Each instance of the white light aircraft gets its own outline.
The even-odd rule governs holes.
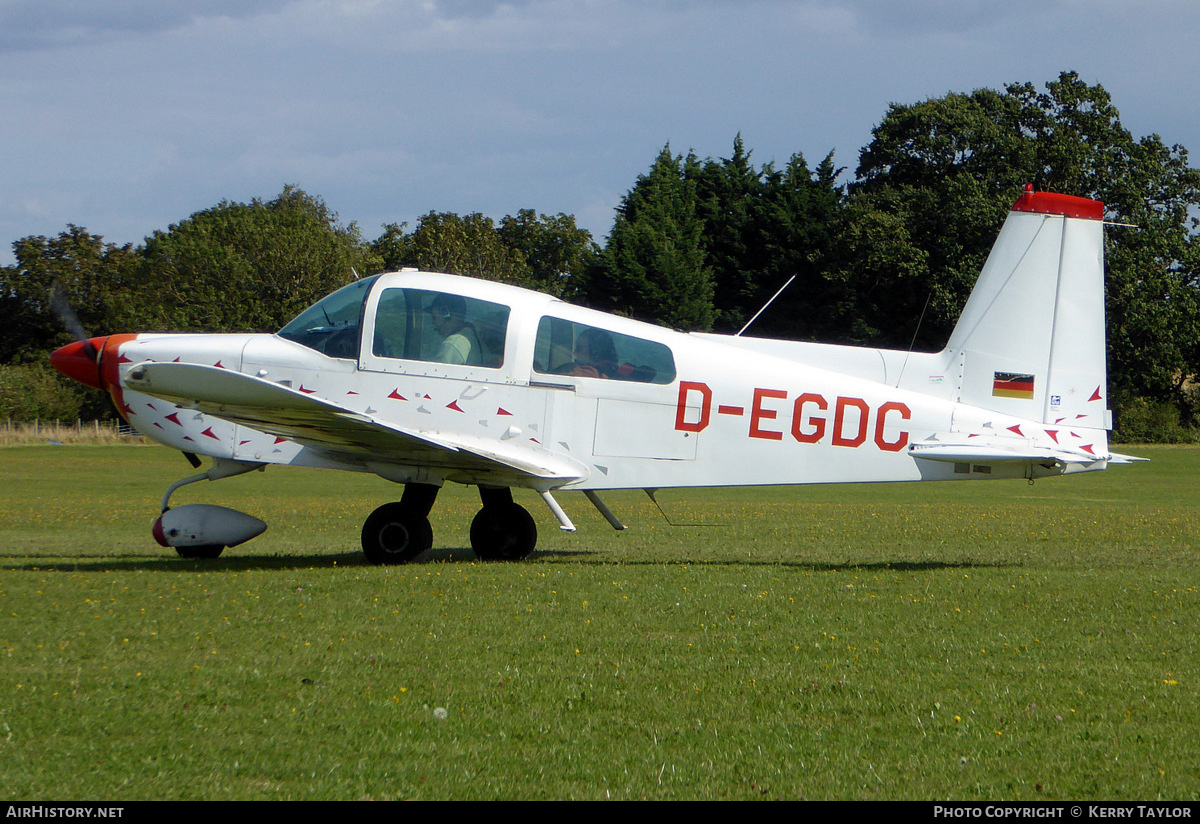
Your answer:
[[[408,562],[433,545],[428,513],[445,482],[477,485],[483,505],[470,526],[471,547],[481,559],[524,559],[536,547],[535,521],[510,495],[513,487],[538,491],[564,530],[575,528],[552,494],[579,489],[615,529],[624,527],[596,494],[601,490],[715,486],[1033,478],[1102,469],[1131,459],[1110,452],[1107,441],[1102,202],[1026,189],[1012,209],[945,349],[933,354],[707,334],[685,334],[568,304],[549,296],[484,280],[407,270],[358,280],[316,303],[276,334],[121,334],[78,341],[55,352],[50,361],[62,373],[110,393],[125,419],[143,434],[190,456],[211,456],[212,468],[169,487],[152,533],[185,558],[210,558],[259,534],[266,525],[250,515],[207,504],[169,508],[170,496],[185,483],[229,477],[275,464],[368,472],[405,486],[401,498],[370,513],[362,529],[362,550],[376,565]]]

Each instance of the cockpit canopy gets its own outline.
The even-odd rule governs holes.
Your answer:
[[[314,304],[281,330],[279,336],[334,358],[371,361],[368,369],[384,368],[387,361],[425,362],[488,369],[503,368],[513,308],[519,306],[519,329],[535,336],[532,349],[533,362],[519,368],[541,374],[670,385],[677,376],[671,347],[653,338],[669,333],[639,324],[555,301],[520,290],[489,283],[486,287],[458,291],[390,285],[404,280],[387,280],[377,283],[379,275],[353,282]],[[450,276],[422,274],[418,284],[428,287],[461,280]],[[486,288],[488,300],[462,293]],[[365,318],[368,306],[374,306],[373,324]],[[512,305],[497,300],[512,293]],[[380,291],[376,300],[368,301],[373,289]],[[364,330],[369,330],[370,342],[362,342]],[[636,334],[639,328],[647,328],[648,335]]]

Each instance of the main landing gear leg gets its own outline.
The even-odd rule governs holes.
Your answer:
[[[471,546],[478,557],[483,561],[504,560],[518,560],[528,557],[535,549],[537,537],[536,525],[528,511],[514,502],[509,488],[479,486],[483,506],[473,520],[470,531]]]
[[[371,513],[364,524],[361,539],[364,554],[371,563],[378,565],[395,565],[409,562],[431,547],[433,540],[432,530],[428,517],[439,490],[438,486],[427,484],[407,483],[400,502],[384,504]]]

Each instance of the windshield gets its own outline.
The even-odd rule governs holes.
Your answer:
[[[352,359],[357,359],[359,352],[360,326],[365,302],[376,275],[352,283],[327,296],[303,312],[280,331],[279,336],[306,346],[330,357]]]

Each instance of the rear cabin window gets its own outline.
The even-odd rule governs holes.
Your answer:
[[[497,368],[503,364],[509,310],[507,306],[450,293],[404,288],[390,288],[383,291],[377,305],[372,350],[373,355],[380,357]]]
[[[599,328],[544,315],[539,324],[535,346],[534,369],[539,373],[660,384],[672,383],[676,375],[672,352],[663,344]]]

